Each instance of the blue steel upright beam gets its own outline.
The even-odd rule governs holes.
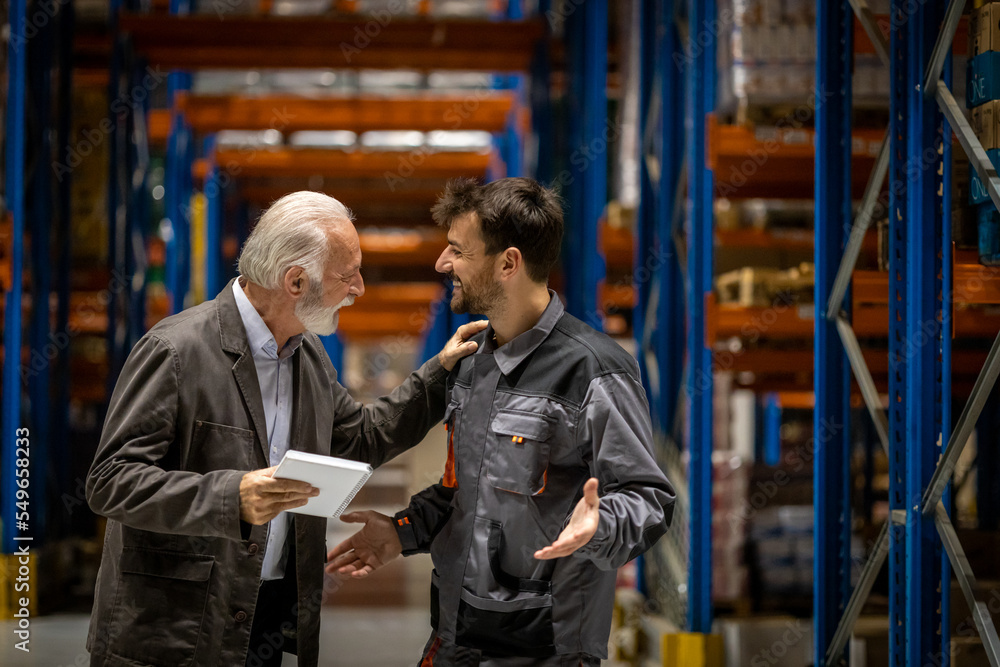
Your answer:
[[[907,307],[904,276],[906,257],[905,225],[911,223],[907,217],[906,164],[907,147],[906,143],[907,75],[908,46],[905,33],[898,21],[906,15],[901,7],[903,0],[894,0],[891,5],[891,18],[898,20],[890,32],[890,182],[889,341],[889,477],[890,538],[889,557],[889,647],[891,667],[905,667],[907,630],[906,603],[907,591],[906,524],[893,519],[892,512],[906,513],[908,504],[906,470],[907,456],[905,425],[906,357],[901,341],[905,340],[906,331],[905,322]]]
[[[71,141],[73,35],[75,19],[74,3],[70,0],[59,8],[59,58],[57,142],[60,164],[69,164]],[[52,418],[52,458],[56,473],[57,488],[69,489],[72,463],[69,441],[69,343],[61,347],[54,374],[55,380],[55,394]],[[57,189],[57,222],[58,226],[57,285],[58,302],[56,320],[56,331],[69,334],[70,264],[71,259],[70,226],[72,195],[72,173],[68,170],[59,170]]]
[[[943,3],[924,3],[903,22],[907,45],[905,115],[907,122],[907,215],[904,220],[906,239],[906,260],[902,275],[906,281],[905,354],[905,408],[906,482],[909,514],[906,525],[907,585],[906,609],[907,623],[907,664],[914,667],[925,664],[929,657],[941,655],[941,543],[933,518],[919,513],[919,503],[930,480],[941,452],[942,416],[942,370],[940,357],[941,321],[941,280],[942,225],[945,219],[939,190],[942,186],[940,149],[943,117],[935,101],[923,94],[922,85],[943,16]]]
[[[662,144],[663,128],[657,125],[658,118],[654,116],[653,97],[656,91],[657,70],[660,42],[657,36],[661,29],[658,0],[641,0],[641,26],[639,55],[639,127],[640,145],[639,168],[639,205],[634,236],[633,269],[632,285],[635,295],[632,317],[633,333],[637,347],[641,377],[651,408],[654,426],[663,430],[655,401],[659,398],[660,389],[658,376],[654,388],[650,375],[650,363],[657,360],[647,358],[647,337],[653,332],[647,332],[647,311],[651,306],[650,302],[652,281],[648,271],[646,280],[640,280],[637,271],[644,262],[643,254],[655,249],[658,211],[656,207],[659,181],[650,171],[646,158],[651,152],[656,159],[661,159],[659,148]]]
[[[175,70],[168,73],[168,98],[172,116],[165,163],[165,206],[169,229],[165,243],[165,280],[169,303],[169,313],[176,313],[183,309],[190,282],[190,200],[192,189],[191,171],[194,157],[192,132],[176,103],[177,93],[191,89],[191,73]],[[177,15],[189,14],[192,0],[170,0],[170,13]]]
[[[33,459],[39,463],[31,483],[33,524],[39,538],[46,534],[46,485],[49,475],[40,473],[48,467],[51,438],[51,363],[55,357],[54,351],[62,340],[61,335],[50,338],[52,277],[53,265],[51,250],[52,204],[52,149],[49,128],[52,115],[52,33],[57,26],[50,20],[29,41],[30,88],[34,114],[39,123],[31,134],[33,144],[38,152],[31,175],[31,200],[28,209],[31,231],[33,305],[30,331],[31,363],[28,382],[32,431]],[[36,359],[45,363],[36,364]]]
[[[209,167],[204,186],[204,192],[206,200],[205,276],[205,299],[214,298],[225,286],[222,269],[222,248],[224,192],[220,184],[218,168],[215,157],[215,136],[211,135],[204,140],[204,151]]]
[[[125,243],[121,237],[123,224],[119,214],[123,196],[120,163],[123,159],[127,160],[125,118],[129,108],[126,104],[122,110],[112,110],[110,114],[111,124],[108,136],[108,155],[109,173],[107,205],[108,225],[108,254],[107,261],[109,276],[109,285],[116,277],[120,280],[124,264],[123,256]],[[124,364],[126,352],[121,328],[118,324],[120,313],[123,309],[120,289],[111,289],[107,307],[107,321],[106,344],[109,372],[106,381],[106,396],[111,397],[117,377]],[[123,0],[111,0],[109,17],[111,37],[111,54],[109,70],[108,102],[111,107],[118,99],[127,99],[128,92],[122,90],[121,73],[124,67],[124,46],[118,30],[118,14],[124,4]]]
[[[189,90],[191,83],[190,73],[175,71],[168,74],[168,94],[172,110],[172,116],[165,163],[165,206],[169,229],[165,243],[165,280],[169,303],[169,313],[176,313],[183,309],[190,281],[190,218],[191,172],[193,155],[191,130],[174,104],[178,92]]]
[[[598,305],[598,289],[605,276],[605,264],[599,243],[599,221],[607,201],[607,170],[608,150],[606,82],[607,78],[608,14],[608,0],[588,0],[567,18],[566,27],[574,45],[571,63],[574,69],[575,91],[579,96],[576,108],[571,107],[570,114],[578,116],[574,124],[579,132],[572,137],[574,150],[571,158],[572,187],[570,224],[567,231],[571,253],[565,265],[567,276],[567,310],[597,330],[603,329],[602,312]]]
[[[683,211],[679,186],[684,168],[686,139],[684,98],[686,70],[683,48],[675,17],[684,0],[660,1],[660,24],[663,30],[658,57],[658,69],[661,73],[660,125],[662,129],[661,172],[656,211],[658,261],[662,260],[658,272],[659,301],[656,313],[656,329],[653,339],[659,363],[660,393],[657,409],[665,432],[673,432],[684,375],[684,355],[679,352],[685,346],[685,318],[684,279],[674,238],[675,217]]]
[[[134,101],[127,125],[130,139],[128,143],[127,181],[126,240],[125,268],[127,277],[128,307],[127,328],[124,348],[127,353],[146,332],[146,231],[149,215],[150,196],[148,191],[149,157],[149,145],[147,125],[149,97],[144,95],[141,101]],[[136,63],[132,63],[130,84],[142,80],[142,68]],[[136,90],[135,85],[130,85],[129,90]]]
[[[844,251],[852,219],[851,168],[851,62],[853,47],[854,13],[844,0],[820,0],[817,5],[816,134],[815,171],[815,287],[814,384],[815,406],[813,414],[814,472],[814,584],[813,588],[814,660],[816,665],[824,667],[827,651],[849,598],[851,581],[851,514],[849,488],[850,442],[849,415],[849,364],[834,321],[827,318],[827,307]]]
[[[4,303],[4,344],[2,418],[2,464],[0,468],[2,475],[0,505],[1,511],[3,553],[13,553],[16,547],[15,498],[16,481],[17,439],[29,434],[21,431],[21,383],[20,370],[22,337],[23,273],[23,234],[25,222],[25,159],[26,51],[23,30],[25,24],[26,0],[10,0],[8,7],[8,19],[11,30],[7,58],[7,92],[5,159],[5,184],[8,210],[12,218],[11,261],[11,285],[5,286]]]
[[[652,409],[654,425],[664,434],[671,434],[683,375],[683,355],[678,352],[684,345],[684,305],[683,280],[674,246],[672,225],[678,185],[684,158],[684,108],[679,102],[684,96],[684,59],[675,20],[675,0],[643,0],[640,113],[641,120],[640,203],[634,253],[633,282],[636,298],[633,314],[633,327],[645,389]],[[658,174],[651,173],[650,155],[658,166]]]
[[[941,613],[942,558],[941,545],[932,517],[922,515],[919,505],[940,453],[940,438],[943,431],[942,338],[951,334],[942,330],[942,261],[944,217],[939,189],[942,185],[941,166],[942,117],[934,101],[923,95],[922,84],[941,21],[943,8],[936,3],[923,3],[915,9],[907,0],[893,0],[890,42],[891,59],[890,270],[890,507],[904,523],[893,525],[890,546],[890,659],[892,665],[947,664]]]
[[[712,551],[711,528],[713,396],[712,354],[706,336],[706,302],[713,288],[713,206],[714,184],[713,173],[707,165],[706,144],[707,116],[714,111],[716,86],[716,0],[688,0],[689,46],[687,53],[694,56],[688,67],[687,119],[688,201],[687,259],[688,351],[691,366],[687,379],[690,462],[689,482],[690,486],[691,530],[689,555],[688,618],[689,630],[698,633],[710,633],[712,620]]]

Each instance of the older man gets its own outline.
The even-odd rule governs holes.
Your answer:
[[[477,323],[459,330],[436,359],[429,361],[389,395],[366,407],[354,401],[337,381],[337,374],[316,335],[335,332],[340,309],[364,293],[359,239],[344,205],[320,193],[298,192],[279,199],[262,216],[239,256],[239,276],[214,299],[162,321],[140,340],[130,354],[112,396],[102,438],[86,484],[91,509],[109,519],[88,642],[92,665],[280,665],[283,652],[298,653],[300,665],[316,665],[324,554],[325,519],[282,513],[303,504],[318,492],[306,483],[270,477],[287,449],[342,456],[378,465],[416,444],[444,412],[444,380],[457,359],[477,348],[465,339],[485,326]]]
[[[413,496],[408,507],[392,518],[373,512],[352,513],[343,519],[367,524],[361,531],[331,551],[329,569],[361,578],[393,557],[430,551],[434,565],[431,600],[432,631],[420,664],[427,667],[596,667],[607,653],[616,569],[651,546],[666,530],[672,515],[675,493],[653,458],[650,417],[636,362],[617,343],[565,312],[559,298],[547,288],[548,276],[559,255],[564,224],[558,196],[530,179],[507,178],[482,186],[466,180],[451,184],[432,212],[437,222],[448,229],[447,244],[435,267],[454,282],[452,310],[485,314],[491,320],[477,353],[459,361],[448,380],[448,454],[441,482]]]

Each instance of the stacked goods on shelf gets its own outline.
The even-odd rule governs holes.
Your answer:
[[[721,100],[734,99],[742,107],[748,104],[768,104],[788,102],[800,102],[812,95],[815,79],[815,16],[814,3],[803,0],[733,0],[731,8],[721,9],[719,15],[725,17],[727,9],[732,20],[728,51],[724,53],[720,63],[720,81],[724,87]]]
[[[105,400],[108,368],[106,333],[108,328],[106,307],[116,291],[123,288],[122,282],[109,274],[107,266],[108,239],[107,204],[111,142],[106,132],[108,109],[107,93],[103,88],[92,86],[79,86],[73,92],[73,125],[70,140],[71,150],[66,164],[71,178],[71,267],[70,282],[69,349],[71,384],[71,429],[83,431],[99,428],[100,419],[92,411]]]
[[[813,526],[814,514],[812,505],[784,505],[763,508],[756,513],[752,521],[750,537],[763,596],[808,596],[812,592],[813,570]]]
[[[777,303],[808,302],[812,301],[815,280],[813,263],[805,262],[796,267],[784,270],[764,268],[745,267],[719,275],[715,280],[720,304],[735,303],[745,307],[760,306],[768,307]]]
[[[712,550],[713,576],[712,591],[714,600],[718,602],[732,602],[746,599],[748,591],[748,572],[744,557],[745,550],[749,475],[751,464],[730,452],[714,451],[713,456],[712,519]]]
[[[994,166],[1000,166],[1000,3],[988,3],[972,10],[969,23],[969,59],[967,67],[966,103],[970,111],[972,126]],[[975,218],[978,229],[978,241],[980,261],[986,265],[1000,265],[1000,219],[985,187],[974,170],[970,168],[969,202],[976,207]]]
[[[810,0],[734,0],[729,4],[720,5],[719,15],[725,31],[719,65],[720,109],[738,108],[745,113],[750,106],[752,113],[762,105],[799,104],[812,99],[815,89],[816,16],[814,2]],[[888,105],[889,71],[874,53],[858,53],[855,58],[853,77],[853,92],[856,101],[869,106],[873,104]],[[868,4],[876,14],[889,15],[889,0],[877,0]]]

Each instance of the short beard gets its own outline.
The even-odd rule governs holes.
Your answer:
[[[485,315],[491,317],[496,317],[499,311],[502,311],[505,304],[505,295],[499,282],[488,278],[480,283],[477,279],[474,283],[462,283],[461,294],[458,300],[454,295],[451,302],[451,311],[456,314],[468,314]]]
[[[295,316],[306,330],[320,336],[332,335],[337,330],[339,323],[339,312],[342,307],[352,305],[355,297],[350,295],[333,307],[326,307],[322,305],[324,294],[321,283],[312,283],[306,296],[301,299],[296,305],[294,311]]]

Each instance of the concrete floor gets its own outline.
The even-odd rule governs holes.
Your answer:
[[[324,608],[322,618],[320,667],[414,667],[429,633],[429,619],[426,610],[405,608]],[[0,622],[0,665],[7,667],[87,667],[90,657],[84,649],[89,619],[85,614],[47,616],[31,619],[30,654],[15,649],[14,622]],[[294,659],[287,659],[284,665],[295,665]]]

